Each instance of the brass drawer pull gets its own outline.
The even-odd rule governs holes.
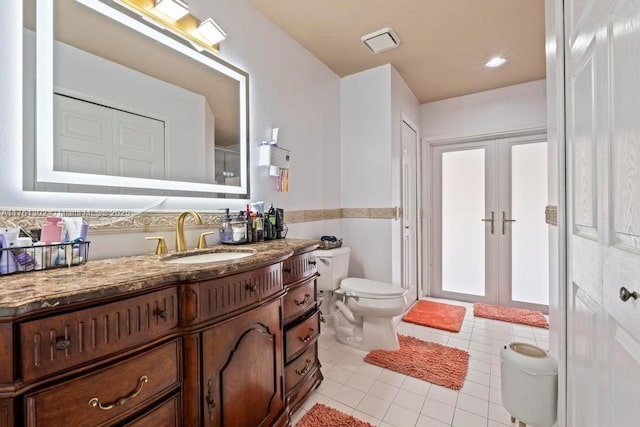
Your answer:
[[[102,410],[110,410],[114,408],[122,405],[126,403],[140,394],[145,383],[148,382],[148,378],[145,374],[139,378],[137,387],[135,391],[130,395],[119,399],[113,403],[104,405],[100,403],[99,398],[95,397],[91,398],[88,403],[90,407],[98,407]]]
[[[314,266],[316,265],[316,261],[314,260],[309,260],[308,263],[310,265],[314,265]]]
[[[309,328],[309,332],[307,336],[305,337],[298,336],[298,338],[301,342],[306,343],[310,341],[313,337],[314,328]]]
[[[66,350],[70,347],[71,343],[72,342],[68,339],[60,339],[55,342],[55,346],[56,350],[60,350],[61,351]]]
[[[256,292],[257,290],[257,285],[255,284],[246,284],[246,290],[249,290],[251,292]]]
[[[301,369],[296,369],[295,371],[298,375],[303,376],[308,372],[311,366],[312,362],[312,360],[308,359],[306,359],[304,367]]]
[[[310,296],[309,294],[305,294],[304,300],[294,299],[294,303],[297,305],[301,306],[306,305],[309,301]]]

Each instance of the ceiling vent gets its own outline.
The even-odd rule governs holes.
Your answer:
[[[391,28],[387,27],[361,37],[362,42],[374,53],[378,53],[392,49],[398,46],[400,42],[399,38]]]

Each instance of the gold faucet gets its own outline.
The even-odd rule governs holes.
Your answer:
[[[187,250],[186,240],[184,234],[184,222],[187,216],[190,215],[193,217],[197,225],[202,225],[202,220],[199,214],[193,210],[189,210],[181,213],[178,218],[177,222],[176,233],[176,252],[182,252]]]

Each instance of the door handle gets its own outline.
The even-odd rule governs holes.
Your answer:
[[[635,291],[631,292],[625,287],[621,287],[619,292],[619,296],[622,301],[625,302],[631,298],[635,299],[634,300],[638,299],[638,293]]]
[[[502,233],[503,235],[506,234],[505,227],[505,223],[508,222],[516,222],[516,220],[514,219],[507,219],[506,216],[506,212],[504,211],[502,211]]]
[[[490,219],[488,218],[481,219],[481,221],[486,222],[490,222],[491,224],[490,230],[491,234],[494,234],[494,211],[491,211],[491,217]]]

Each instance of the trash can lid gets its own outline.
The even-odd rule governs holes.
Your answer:
[[[509,344],[510,349],[518,353],[526,356],[540,358],[544,358],[548,357],[548,353],[538,347],[525,343],[518,342],[514,342]]]
[[[547,352],[540,348],[530,344],[519,342],[514,342],[504,346],[500,352],[501,358],[501,362],[514,367],[529,375],[536,376],[557,376],[558,372],[557,363]]]

